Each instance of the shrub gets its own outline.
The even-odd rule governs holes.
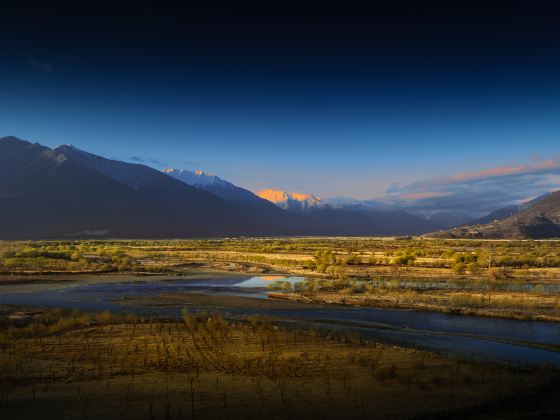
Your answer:
[[[488,276],[493,280],[498,280],[507,279],[511,277],[511,271],[503,267],[491,267],[488,271]]]
[[[468,266],[466,267],[469,272],[474,275],[480,272],[480,268],[476,262],[472,262],[466,265]]]
[[[394,259],[394,264],[397,265],[413,265],[416,259],[416,256],[411,254],[404,254],[402,255],[396,256]]]
[[[466,270],[466,266],[464,263],[460,262],[456,263],[455,263],[452,268],[455,273],[460,274],[464,274],[465,270]]]
[[[285,281],[282,285],[281,287],[282,291],[291,291],[292,289],[292,285],[289,281]]]
[[[348,265],[358,265],[362,263],[361,258],[357,255],[353,254],[348,256],[347,256],[344,261],[345,264]]]

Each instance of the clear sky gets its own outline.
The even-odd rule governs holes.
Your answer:
[[[393,2],[365,9],[351,2],[344,9],[337,3],[323,2],[307,7],[230,7],[218,4],[196,9],[139,1],[116,7],[113,2],[51,2],[39,5],[23,1],[5,10],[0,18],[0,135],[12,135],[48,146],[68,144],[111,158],[145,163],[156,168],[204,169],[254,191],[269,188],[312,193],[326,197],[344,196],[363,199],[379,197],[412,206],[482,212],[556,188],[560,171],[560,57],[557,53],[560,37],[560,21],[536,2],[509,2],[490,8],[472,1],[460,7],[452,2]]]

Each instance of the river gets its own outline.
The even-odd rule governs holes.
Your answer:
[[[345,333],[352,332],[360,335],[366,340],[390,344],[418,347],[463,358],[535,365],[550,363],[560,367],[560,353],[525,344],[560,344],[560,323],[459,315],[425,311],[328,305],[308,305],[293,302],[285,308],[249,306],[245,308],[238,305],[225,308],[228,315],[234,317],[250,315],[270,316],[287,323],[294,323],[307,327],[316,326]],[[145,277],[129,278],[125,281],[83,284],[83,279],[65,283],[34,283],[33,287],[3,286],[0,295],[0,304],[31,306],[74,308],[94,311],[109,310],[116,313],[131,312],[139,314],[163,316],[179,316],[183,307],[175,305],[122,305],[128,299],[156,298],[162,295],[174,295],[184,293],[194,293],[215,296],[242,297],[261,300],[268,299],[267,285],[276,280],[299,282],[305,278],[288,276],[278,277],[207,275],[203,278],[155,278]],[[188,308],[193,311],[213,311],[213,306],[206,304],[192,305]]]

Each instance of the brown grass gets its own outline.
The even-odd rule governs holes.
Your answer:
[[[245,322],[229,322],[219,317],[206,315],[197,317],[186,315],[183,322],[116,318],[107,313],[92,317],[75,313],[70,315],[49,315],[49,320],[36,320],[22,327],[5,327],[0,338],[0,415],[1,419],[52,418],[294,418],[402,418],[466,406],[493,400],[525,390],[546,380],[548,373],[510,370],[500,366],[459,362],[425,352],[366,345],[351,337],[326,335],[313,331],[284,329],[265,320],[252,319]]]

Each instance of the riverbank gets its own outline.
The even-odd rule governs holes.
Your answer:
[[[269,297],[273,299],[289,300],[313,304],[331,304],[370,307],[410,309],[467,315],[527,320],[560,322],[560,308],[557,303],[557,296],[548,297],[534,296],[528,296],[524,293],[465,293],[454,291],[438,291],[414,293],[413,297],[403,292],[379,295],[374,293],[346,294],[338,292],[319,292],[309,293],[287,292],[269,292]],[[486,307],[474,307],[483,303]]]
[[[100,274],[84,273],[72,274],[64,273],[52,274],[16,275],[12,276],[0,275],[0,294],[5,293],[27,293],[50,290],[59,289],[72,286],[82,286],[104,284],[121,284],[139,282],[160,282],[182,280],[202,280],[219,278],[246,277],[245,273],[236,273],[227,271],[213,270],[204,270],[192,268],[187,270],[181,270],[181,272],[160,274],[156,273],[147,274],[121,273],[106,273]]]

